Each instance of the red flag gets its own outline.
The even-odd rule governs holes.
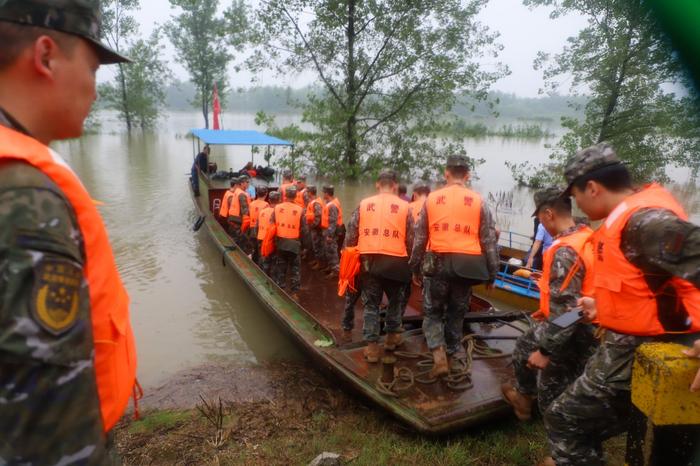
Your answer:
[[[212,100],[213,114],[213,130],[221,130],[219,122],[221,110],[221,107],[218,93],[218,89],[216,83],[214,83],[213,96]]]

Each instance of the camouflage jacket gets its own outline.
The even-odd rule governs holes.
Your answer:
[[[83,275],[84,257],[83,242],[74,211],[58,186],[39,170],[22,162],[0,163],[0,433],[0,464],[67,464],[72,462],[84,464],[104,464],[107,460],[93,362],[93,341],[88,287]],[[50,297],[56,305],[77,306],[77,312],[71,325],[59,332],[48,332],[45,315],[37,311],[42,303],[42,293],[36,292],[54,280],[66,285],[59,290],[63,295]],[[21,130],[14,123],[0,112],[0,123]]]
[[[334,205],[330,205],[328,211],[329,209],[329,226],[324,231],[326,235],[331,237],[336,235],[337,230],[338,226],[339,212],[338,208]]]
[[[306,224],[308,225],[310,229],[316,229],[320,228],[323,207],[321,203],[320,202],[316,202],[313,206],[313,210],[314,218],[312,223],[310,224]]]
[[[554,255],[550,271],[550,300],[549,305],[550,313],[549,320],[552,320],[576,306],[576,302],[581,296],[581,290],[586,271],[583,265],[574,275],[566,289],[560,292],[561,285],[579,257],[575,250],[565,245],[557,249]],[[561,353],[570,341],[578,326],[587,326],[591,324],[581,323],[564,328],[558,327],[548,322],[546,328],[539,342],[539,347],[545,354]],[[557,238],[569,235],[576,231],[578,227],[573,227],[559,234]]]
[[[497,246],[497,238],[495,224],[490,210],[485,202],[481,205],[481,213],[479,233],[480,245],[485,258],[490,282],[494,282],[499,266],[499,258]],[[426,249],[429,238],[429,230],[427,210],[427,202],[422,208],[415,226],[414,237],[414,241],[410,261],[410,266],[414,274],[420,274],[420,269]]]

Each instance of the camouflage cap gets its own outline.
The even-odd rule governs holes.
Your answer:
[[[281,200],[281,193],[278,191],[271,191],[268,196],[268,200],[271,202],[277,202]]]
[[[563,188],[559,187],[549,187],[539,190],[534,194],[535,210],[531,216],[536,216],[542,206],[547,204],[551,204],[555,202],[562,197],[564,192]]]
[[[466,156],[458,155],[448,156],[446,163],[446,167],[455,167],[453,168],[461,167],[465,168],[470,169],[470,164],[469,160]]]
[[[29,26],[41,27],[79,36],[86,40],[93,45],[98,55],[101,64],[111,64],[131,61],[100,42],[101,24],[101,13],[99,0],[0,0],[0,21],[7,21]]]
[[[606,143],[600,143],[582,150],[578,152],[567,161],[564,173],[568,185],[563,194],[569,196],[573,184],[576,179],[584,175],[596,170],[621,163],[612,146]]]
[[[296,196],[297,192],[297,187],[294,185],[293,185],[286,187],[286,188],[284,193],[287,198],[292,198]]]

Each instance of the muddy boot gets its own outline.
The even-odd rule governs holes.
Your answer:
[[[555,461],[554,460],[551,456],[549,456],[540,461],[537,466],[557,466]]]
[[[501,388],[505,401],[513,407],[515,415],[519,420],[524,421],[530,420],[532,415],[532,407],[534,400],[534,396],[520,394],[511,383],[503,383]],[[547,463],[539,463],[543,465]]]
[[[352,330],[347,329],[343,329],[341,338],[344,343],[348,343],[352,342]]]
[[[392,332],[387,335],[385,342],[385,348],[389,350],[393,351],[399,346],[403,344],[402,333],[400,332]]]
[[[462,374],[466,372],[467,366],[466,355],[462,354],[457,354],[453,355],[448,355],[448,363],[450,373]]]
[[[433,367],[429,373],[428,378],[434,379],[448,374],[449,370],[447,360],[446,352],[444,347],[442,346],[432,350],[433,358]]]
[[[366,360],[370,363],[377,363],[379,359],[380,353],[380,348],[377,342],[368,342],[365,348],[363,353]]]

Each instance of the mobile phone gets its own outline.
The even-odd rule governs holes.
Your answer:
[[[576,307],[552,320],[551,323],[561,328],[567,328],[577,323],[582,320],[584,315],[582,307]]]

